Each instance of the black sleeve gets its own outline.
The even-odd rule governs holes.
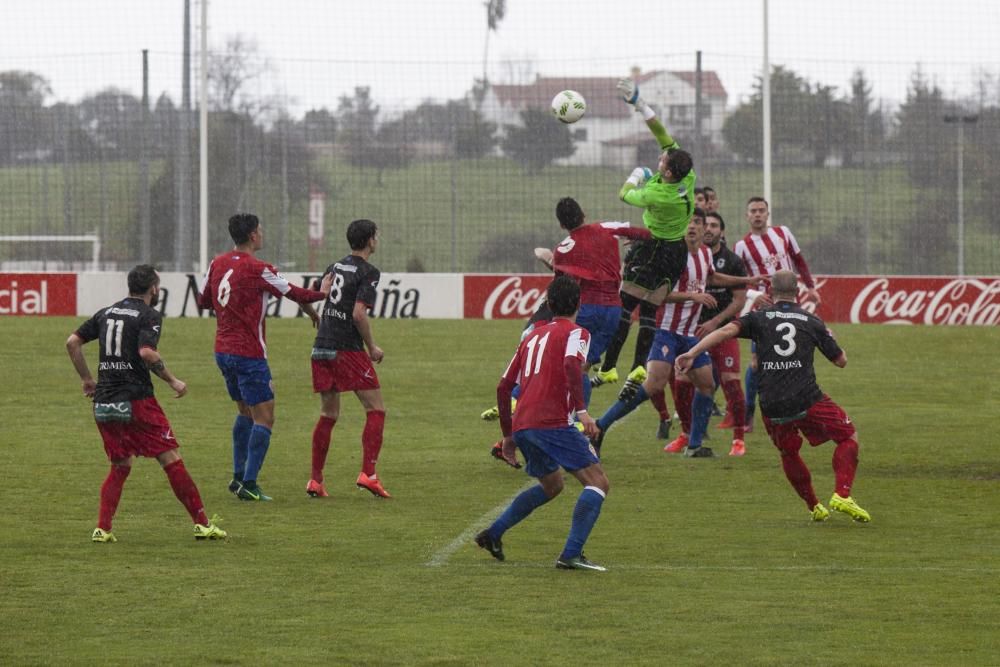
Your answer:
[[[734,252],[731,253],[732,264],[730,275],[741,277],[747,277],[747,275],[744,263],[740,257]]]
[[[380,270],[371,266],[371,270],[365,276],[361,277],[361,281],[358,287],[356,302],[361,302],[370,307],[375,304],[376,292],[380,279]]]
[[[160,337],[162,324],[162,316],[156,311],[150,308],[144,312],[139,322],[140,328],[138,339],[138,350],[147,347],[157,349],[159,337]]]
[[[75,332],[85,343],[96,339],[100,336],[100,331],[98,319],[98,314],[95,314],[78,328]]]
[[[753,338],[754,312],[750,312],[737,319],[732,321],[740,326],[740,331],[737,335],[737,337],[751,339]]]
[[[843,352],[839,345],[836,341],[831,330],[821,321],[817,320],[814,323],[814,333],[820,350],[828,360],[833,361],[840,357]]]

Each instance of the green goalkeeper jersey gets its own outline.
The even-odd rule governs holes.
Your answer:
[[[693,168],[680,182],[665,182],[661,174],[657,173],[642,187],[624,190],[621,194],[622,200],[631,205],[644,208],[643,222],[655,239],[673,241],[683,239],[687,230],[688,223],[694,210],[694,193],[696,174]],[[663,151],[680,148],[677,143],[657,120],[651,129]]]

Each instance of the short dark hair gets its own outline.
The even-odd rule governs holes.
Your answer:
[[[570,197],[564,197],[557,202],[556,211],[556,215],[561,227],[567,230],[573,230],[580,226],[584,223],[584,214],[582,209],[576,201]]]
[[[692,210],[691,219],[696,217],[700,218],[704,221],[706,214],[703,208],[698,207],[694,207],[693,212]]]
[[[700,194],[704,196],[704,188],[700,187],[696,187],[694,190],[694,195],[696,196]]]
[[[346,237],[352,250],[360,250],[365,248],[370,240],[376,236],[378,229],[376,223],[368,219],[358,219],[351,222],[347,228]]]
[[[720,230],[725,231],[725,224],[724,220],[721,215],[717,212],[710,212],[706,214],[706,220],[708,216],[716,218],[719,222]]]
[[[155,269],[152,265],[144,264],[135,266],[128,274],[127,281],[130,295],[137,296],[145,294],[160,281]]]
[[[580,301],[580,289],[578,283],[568,275],[559,275],[549,285],[546,292],[547,302],[554,316],[571,316],[578,310]]]
[[[769,211],[769,205],[768,201],[764,198],[760,196],[751,196],[747,201],[746,207],[749,207],[751,203],[759,202],[763,202]]]
[[[704,186],[702,189],[703,193],[707,196],[709,192],[716,194],[716,192],[714,188],[710,186]]]
[[[229,218],[228,225],[229,232],[232,239],[236,245],[242,245],[249,242],[251,234],[258,228],[260,223],[259,219],[256,215],[248,213],[237,213]]]
[[[693,168],[693,158],[687,151],[680,149],[668,151],[667,167],[675,178],[679,181],[686,177]]]

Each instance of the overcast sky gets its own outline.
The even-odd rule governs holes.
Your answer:
[[[461,96],[481,74],[486,26],[484,0],[209,0],[210,47],[215,48],[237,33],[254,39],[272,65],[271,74],[258,84],[259,93],[286,95],[295,111],[320,106],[336,107],[337,98],[357,85],[371,85],[374,98],[386,105]],[[490,38],[489,76],[495,82],[528,80],[535,75],[618,76],[637,64],[644,69],[694,69],[694,51],[704,51],[704,68],[717,70],[734,104],[748,94],[762,57],[762,0],[703,0],[677,3],[621,2],[614,0],[507,0],[507,16]],[[909,78],[917,62],[950,95],[970,95],[980,72],[1000,74],[1000,3],[996,0],[951,0],[945,3],[922,0],[769,0],[771,62],[788,66],[812,80],[845,88],[853,70],[863,66],[881,98],[903,99]],[[154,95],[165,90],[178,97],[183,0],[4,0],[0,32],[0,69],[32,70],[50,79],[56,99],[72,101],[110,85],[140,93],[140,51],[151,50],[151,89]],[[192,1],[193,22],[197,24],[201,3]]]

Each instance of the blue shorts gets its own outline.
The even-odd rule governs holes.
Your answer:
[[[585,328],[592,335],[587,360],[587,364],[593,364],[600,360],[601,356],[607,349],[618,327],[621,314],[621,306],[614,306],[587,304],[582,304],[576,318],[576,323]]]
[[[556,471],[561,467],[570,472],[582,469],[599,462],[599,458],[586,437],[573,426],[551,429],[523,429],[514,433],[513,438],[526,460],[526,472],[530,477],[540,478]]]
[[[654,337],[653,343],[647,361],[661,361],[673,365],[676,357],[692,349],[700,340],[696,337],[685,336],[658,328]],[[712,363],[708,351],[704,351],[693,360],[692,370]]]
[[[216,362],[224,378],[229,395],[235,401],[241,401],[251,407],[274,399],[271,373],[265,358],[253,358],[221,353],[215,353]]]

